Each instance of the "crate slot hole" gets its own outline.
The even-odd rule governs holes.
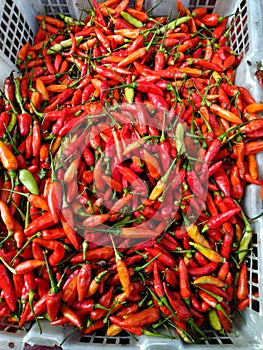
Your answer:
[[[241,10],[241,14],[240,14],[242,18],[248,17],[247,16],[247,9],[245,6],[245,8]]]
[[[258,283],[258,274],[254,272],[252,272],[252,282],[257,283]]]
[[[252,237],[252,242],[253,244],[257,244],[257,234],[253,234]]]
[[[209,6],[214,6],[216,2],[216,0],[209,0],[208,3]]]
[[[240,2],[240,6],[241,8],[246,6],[246,2],[247,1],[243,0]]]
[[[119,344],[126,345],[130,344],[130,338],[126,337],[121,338],[119,340]]]
[[[23,30],[23,26],[21,22],[18,22],[18,27],[21,32]]]
[[[95,344],[102,344],[104,342],[104,338],[100,337],[94,337],[93,342]]]
[[[253,254],[256,256],[258,256],[258,250],[256,246],[254,246],[253,249]]]
[[[221,338],[221,342],[224,344],[233,344],[233,341],[229,338]]]
[[[10,7],[11,9],[13,5],[13,0],[6,0],[6,5],[7,3]]]
[[[252,302],[252,310],[257,311],[255,312],[260,312],[260,304],[258,300],[253,299]]]
[[[18,48],[19,44],[19,39],[18,41],[17,36],[14,41],[15,44]],[[14,50],[12,50],[14,54],[15,54]]]
[[[252,269],[257,270],[258,270],[258,261],[256,259],[252,259]]]
[[[106,343],[109,344],[116,344],[116,338],[106,338]]]
[[[79,341],[79,342],[86,343],[90,343],[91,341],[91,337],[81,337]]]
[[[5,22],[8,23],[8,17],[6,13],[8,10],[4,9],[4,12],[2,17]]]
[[[220,344],[219,340],[216,338],[210,338],[212,339],[208,339],[208,344]]]
[[[8,48],[6,48],[4,49],[4,53],[8,58],[9,56],[9,52]]]

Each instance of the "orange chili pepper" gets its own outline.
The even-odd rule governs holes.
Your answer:
[[[247,270],[247,266],[244,264],[242,264],[242,265],[239,276],[237,290],[237,297],[239,301],[246,299],[248,295],[248,281]]]
[[[122,285],[125,293],[129,298],[131,290],[131,285],[129,272],[124,261],[121,258],[117,250],[111,235],[111,240],[113,245],[115,256],[116,266],[119,278]]]
[[[49,100],[49,96],[48,91],[43,82],[41,79],[37,78],[36,81],[36,89],[41,95],[42,100],[47,100],[47,101]]]
[[[66,305],[62,305],[64,306],[61,306],[60,310],[64,317],[68,320],[74,325],[78,327],[81,327],[81,321],[77,314],[70,308]]]
[[[5,202],[1,201],[0,202],[0,209],[1,217],[8,231],[13,231],[15,227],[15,222],[11,212],[9,208]]]
[[[209,243],[205,238],[199,231],[197,226],[196,225],[193,225],[186,227],[187,232],[190,237],[194,242],[202,245],[210,249],[211,249],[211,245]]]
[[[145,0],[135,0],[135,9],[139,11],[141,11],[143,9],[144,1]]]
[[[247,156],[248,161],[248,165],[249,171],[253,179],[258,179],[258,169],[255,155],[252,154]]]
[[[141,29],[139,28],[132,29],[128,29],[124,28],[126,29],[119,29],[114,31],[115,34],[117,35],[121,35],[126,38],[132,39],[136,39],[140,34]]]
[[[52,25],[58,28],[64,28],[64,22],[60,20],[53,17],[47,16],[45,16],[37,15],[35,18],[40,21],[43,21]]]
[[[17,159],[16,158],[13,153],[12,153],[4,142],[0,140],[0,157],[3,167],[8,170],[16,170],[18,167]]]
[[[65,91],[68,87],[67,85],[61,84],[52,84],[48,86],[47,85],[46,90],[49,92],[61,92]]]
[[[142,47],[132,53],[128,56],[124,58],[121,62],[118,63],[118,67],[124,67],[143,57],[146,55],[147,51],[145,47]]]
[[[18,59],[22,61],[23,62],[25,61],[28,53],[28,51],[30,47],[30,43],[28,42],[24,44],[20,49],[17,55]]]
[[[37,111],[40,107],[40,104],[42,99],[41,94],[39,91],[33,91],[32,96],[31,94],[30,104],[32,104],[35,108]],[[30,111],[33,115],[34,111],[32,107],[31,105],[30,107]]]
[[[87,294],[86,292],[86,297],[89,297],[93,295],[97,292],[98,289],[102,279],[107,273],[107,271],[103,271],[97,275],[91,282]]]
[[[258,113],[263,111],[263,103],[252,103],[248,105],[245,108],[246,112],[251,113]]]
[[[225,260],[222,256],[215,251],[211,249],[205,247],[200,244],[195,243],[193,242],[189,242],[190,246],[191,245],[200,252],[209,260],[213,262],[218,262],[216,263],[222,262]]]
[[[235,124],[239,124],[239,125],[243,123],[242,120],[233,113],[223,108],[216,104],[212,104],[210,107],[210,111],[214,113],[220,117]]]
[[[147,167],[151,176],[156,179],[160,178],[161,174],[161,169],[158,160],[151,154],[145,149],[144,150],[144,158]]]
[[[109,187],[118,192],[121,192],[123,188],[122,187],[121,183],[118,182],[112,178],[103,174],[102,177],[105,182],[106,182]]]
[[[129,4],[129,0],[122,0],[117,6],[115,9],[116,12],[119,13],[125,10]]]
[[[141,21],[142,22],[147,22],[148,18],[148,16],[147,12],[140,10],[138,10],[128,7],[126,9],[127,14],[128,13],[135,18]]]
[[[195,284],[210,284],[215,285],[219,287],[224,287],[224,282],[218,278],[213,276],[202,276],[198,278],[192,283]]]

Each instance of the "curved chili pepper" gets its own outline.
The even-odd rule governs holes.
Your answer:
[[[25,228],[24,232],[26,236],[31,236],[39,231],[40,231],[44,229],[49,228],[55,224],[55,223],[52,216],[50,212],[46,212],[32,222]]]
[[[34,242],[48,249],[53,250],[53,253],[50,255],[48,260],[50,265],[53,266],[59,263],[63,258],[65,254],[65,249],[62,243],[54,240],[48,241],[41,238],[36,238],[35,237]]]
[[[10,309],[10,310],[14,312],[16,307],[17,302],[15,293],[13,285],[11,280],[7,272],[7,270],[5,266],[1,263],[0,266],[0,288],[2,289],[4,296],[6,302]]]
[[[45,262],[41,260],[30,260],[22,262],[15,267],[15,270],[17,274],[24,274],[33,270],[39,267],[44,265]]]
[[[223,213],[209,219],[207,223],[202,230],[203,232],[208,229],[211,228],[217,228],[220,226],[230,218],[241,211],[241,208],[239,207],[235,208]]]
[[[219,254],[213,250],[212,250],[201,245],[193,242],[189,242],[190,246],[191,245],[203,254],[206,258],[212,262],[218,263],[220,262],[224,262],[224,258],[219,255],[221,254]]]
[[[92,269],[91,265],[87,263],[82,266],[78,275],[77,282],[78,300],[80,302],[82,302],[88,289],[89,289],[90,284],[92,275]]]

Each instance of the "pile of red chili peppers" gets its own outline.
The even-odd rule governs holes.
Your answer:
[[[1,234],[0,243],[0,319],[22,327],[29,321],[47,319],[54,325],[71,324],[86,335],[103,327],[109,337],[125,331],[138,336],[145,334],[158,336],[160,327],[174,337],[176,333],[187,343],[203,340],[208,325],[222,334],[232,332],[233,314],[249,306],[247,256],[252,236],[251,227],[240,205],[246,183],[260,185],[255,154],[263,149],[263,142],[257,139],[263,135],[263,120],[257,113],[263,111],[263,104],[257,103],[246,88],[234,85],[235,70],[241,59],[227,44],[232,27],[239,17],[233,18],[227,28],[228,18],[208,13],[206,8],[187,9],[178,1],[178,18],[171,20],[167,17],[152,18],[143,7],[143,1],[136,0],[131,8],[127,0],[108,0],[102,3],[92,0],[93,9],[83,11],[84,19],[76,20],[58,13],[59,19],[47,16],[37,16],[40,25],[33,44],[25,43],[18,54],[18,66],[22,72],[16,79],[11,75],[5,80],[0,100],[0,158],[1,162],[0,193]]]

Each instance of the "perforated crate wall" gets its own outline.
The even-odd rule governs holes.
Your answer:
[[[204,331],[208,338],[202,343],[190,346],[194,350],[198,350],[206,348],[213,349],[223,348],[258,349],[263,348],[262,332],[263,326],[263,278],[262,274],[263,258],[262,234],[263,230],[263,219],[254,220],[253,227],[254,231],[252,243],[252,249],[248,257],[249,287],[250,304],[243,316],[247,324],[240,317],[236,321],[237,337],[233,334],[222,336],[211,330]],[[6,77],[15,64],[18,50],[27,40],[32,42],[36,25],[33,15],[38,14],[43,14],[45,8],[48,15],[56,16],[56,11],[77,18],[83,5],[88,3],[84,0],[77,1],[71,0],[23,0],[0,0],[0,74],[3,66],[11,68],[3,73]],[[248,69],[248,60],[253,65],[257,59],[262,59],[262,45],[263,31],[260,1],[252,0],[185,0],[185,4],[189,3],[189,8],[200,7],[206,7],[210,13],[214,11],[223,15],[236,14],[235,21],[231,30],[230,39],[231,47],[238,53],[242,53],[246,56],[237,75],[237,84],[246,85],[255,97],[260,96],[253,74],[253,70]],[[183,349],[187,347],[178,340],[172,341],[165,339],[153,339],[145,337],[140,338],[136,346],[134,339],[125,334],[114,337],[106,337],[104,332],[98,331],[91,335],[76,334],[69,338],[63,345],[63,349],[68,350],[100,349],[104,346],[115,349],[121,347],[128,349],[134,349],[140,347],[145,350],[161,349],[159,343],[167,349]],[[1,323],[0,328],[0,350],[14,349],[23,350],[26,343],[29,349],[33,343],[37,344],[39,340],[43,344],[56,345],[58,350],[60,344],[69,331],[65,328],[65,334],[60,333],[61,329],[47,328],[41,336],[35,324],[24,331],[17,331],[16,327]],[[254,218],[262,212],[263,207],[258,188],[253,185],[247,188],[244,206],[250,217]],[[162,10],[168,14],[175,6],[174,1],[164,0],[162,4]],[[156,4],[156,0],[146,0],[147,7],[151,7]],[[259,160],[259,164],[263,164],[263,155]],[[41,8],[40,12],[35,10]]]
[[[15,65],[17,58],[17,53],[20,47],[28,41],[32,42],[34,34],[25,18],[23,14],[16,5],[13,0],[5,0],[4,4],[1,17],[0,28],[0,50],[7,60],[10,60]]]

